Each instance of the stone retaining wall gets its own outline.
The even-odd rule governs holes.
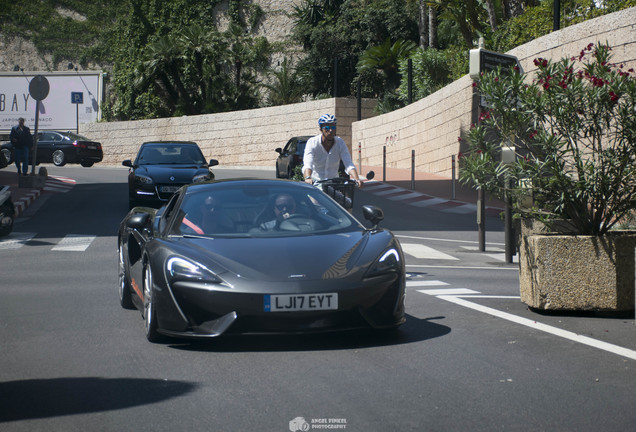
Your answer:
[[[450,178],[452,171],[452,157],[464,149],[458,139],[471,126],[472,104],[472,80],[465,76],[433,94],[397,111],[353,124],[353,146],[362,146],[362,165],[382,166],[383,149],[386,145],[387,167],[411,170],[411,152],[415,150],[415,170],[432,173]],[[566,57],[578,56],[581,50],[591,42],[609,43],[612,49],[614,63],[624,63],[626,68],[636,68],[636,8],[630,8],[554,32],[516,48],[508,53],[518,58],[525,72],[536,70],[532,60],[538,57],[549,58],[557,60]]]
[[[188,140],[197,142],[206,157],[218,159],[222,166],[236,166],[245,165],[274,167],[274,162],[278,154],[273,150],[283,146],[291,136],[319,134],[317,121],[320,115],[333,112],[338,118],[338,134],[344,138],[347,143],[351,143],[351,124],[357,120],[357,100],[352,98],[335,98],[274,107],[224,113],[144,120],[115,122],[101,122],[80,125],[80,133],[102,143],[104,154],[104,163],[118,164],[125,159],[133,159],[140,145],[145,141],[158,140]],[[374,100],[362,99],[362,118],[373,116]]]

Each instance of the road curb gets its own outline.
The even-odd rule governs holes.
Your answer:
[[[42,191],[39,189],[32,189],[27,192],[13,202],[15,210],[15,217],[17,218],[41,195]]]

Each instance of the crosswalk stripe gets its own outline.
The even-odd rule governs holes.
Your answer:
[[[426,294],[435,296],[442,295],[464,295],[477,294],[480,292],[465,288],[451,288],[449,289],[437,289],[421,290],[417,290],[418,292]]]
[[[69,234],[62,239],[52,250],[61,251],[85,251],[90,245],[94,240],[96,236],[85,235],[81,235]]]
[[[427,259],[450,260],[457,260],[459,259],[424,245],[419,244],[405,243],[400,243],[405,253],[419,259]]]
[[[442,281],[434,280],[410,280],[412,281],[407,280],[406,282],[406,286],[409,287],[413,287],[434,286],[444,286],[449,284],[447,283]]]

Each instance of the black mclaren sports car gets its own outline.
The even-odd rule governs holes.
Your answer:
[[[301,182],[282,180],[236,179],[192,184],[183,187],[160,209],[137,207],[129,212],[120,225],[118,234],[120,303],[125,308],[139,308],[144,319],[147,339],[153,342],[160,341],[164,336],[185,337],[213,337],[226,334],[316,332],[369,327],[379,329],[396,328],[404,322],[405,272],[404,256],[398,241],[390,231],[377,227],[384,215],[378,207],[364,205],[363,212],[371,227],[365,227],[332,199],[317,188]]]

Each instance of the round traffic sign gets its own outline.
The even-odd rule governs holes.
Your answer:
[[[47,78],[42,75],[35,75],[29,84],[29,92],[31,97],[37,101],[41,101],[45,99],[49,94],[50,86]]]

